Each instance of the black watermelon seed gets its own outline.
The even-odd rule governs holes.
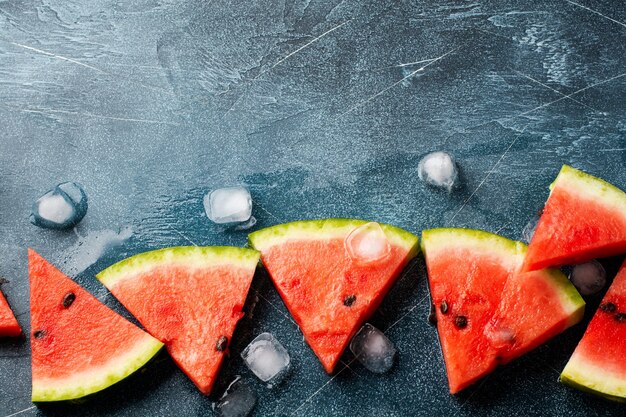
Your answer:
[[[455,325],[460,329],[462,329],[466,327],[468,323],[468,321],[466,317],[464,316],[456,316],[455,319]]]
[[[447,314],[448,310],[448,305],[446,301],[444,300],[443,300],[440,305],[440,310],[442,314]]]
[[[2,277],[0,277],[0,285],[5,284],[10,282],[10,281]]]
[[[600,310],[605,311],[603,312],[614,313],[617,309],[617,308],[615,304],[610,302],[608,302],[600,305]]]
[[[343,304],[348,307],[352,306],[356,300],[356,296],[354,295],[349,295],[344,298]]]
[[[69,308],[75,300],[76,298],[75,294],[72,292],[70,292],[66,294],[63,299],[62,304],[64,308]]]
[[[434,304],[431,304],[430,313],[429,311],[428,320],[429,324],[433,325],[433,326],[437,324],[436,312],[435,311],[436,308]]]
[[[544,207],[542,207],[537,211],[537,215],[540,217],[542,216],[544,211]]]
[[[228,343],[228,338],[225,336],[221,336],[218,340],[216,344],[216,350],[220,352],[221,352],[225,351]]]
[[[33,335],[36,339],[40,339],[44,337],[45,336],[45,332],[42,330],[38,330],[34,332]]]
[[[626,313],[625,313],[619,312],[621,313],[617,313],[614,317],[617,322],[622,323],[626,322]]]

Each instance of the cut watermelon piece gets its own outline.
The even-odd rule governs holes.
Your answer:
[[[249,235],[250,244],[261,252],[261,258],[283,300],[304,334],[306,340],[328,373],[332,372],[350,340],[360,326],[377,308],[405,265],[418,252],[417,237],[406,231],[392,226],[351,219],[327,219],[287,223],[260,230]],[[361,226],[363,231],[378,237],[378,232],[382,227],[382,238],[388,240],[383,244],[368,245],[359,234],[347,237]],[[346,247],[346,240],[353,244],[358,255],[356,259],[350,256]],[[364,255],[374,257],[374,262],[364,262],[359,257]]]
[[[21,335],[22,331],[9,305],[1,291],[0,292],[0,337],[15,337]],[[0,277],[0,281],[2,280]]]
[[[543,344],[553,337],[582,320],[585,304],[580,295],[563,273],[555,269],[544,269],[536,271],[517,273],[510,276],[503,290],[500,303],[484,332],[493,347],[497,349],[497,359],[500,364],[505,364],[518,357]]]
[[[146,364],[163,347],[160,342],[110,309],[32,250],[29,249],[30,294],[32,335],[31,339],[32,357],[32,401],[37,402],[56,401],[80,398],[108,387],[123,379]]]
[[[529,247],[524,270],[535,270],[558,265],[577,264],[597,258],[606,257],[626,253],[626,193],[610,184],[602,180],[568,166],[564,165],[556,179],[550,186],[551,191]]]
[[[625,261],[590,323],[583,337],[563,371],[560,377],[560,381],[575,388],[621,402],[626,401],[626,350],[626,263]]]
[[[563,274],[555,270],[547,270],[519,273],[526,251],[526,245],[486,232],[467,229],[433,229],[423,231],[422,246],[427,265],[432,302],[436,306],[437,325],[451,393],[457,393],[492,371],[500,364],[504,364],[536,347],[580,320],[583,312],[584,302],[575,289]]]
[[[175,362],[204,394],[210,393],[236,325],[243,315],[242,310],[259,258],[259,253],[254,250],[230,247],[174,247],[144,253],[128,258],[100,272],[97,277],[111,292],[139,321],[152,335],[163,342]]]

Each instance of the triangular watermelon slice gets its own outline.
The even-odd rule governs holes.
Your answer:
[[[22,331],[9,305],[1,291],[0,292],[0,337],[15,337],[21,335]],[[0,285],[3,279],[0,277]]]
[[[80,398],[108,387],[123,379],[146,364],[162,347],[161,343],[110,309],[32,250],[29,249],[30,298],[31,309],[32,387],[32,401],[37,402],[56,401]]]
[[[422,246],[427,266],[432,301],[436,309],[437,325],[451,393],[458,392],[494,370],[500,364],[504,364],[536,347],[580,320],[583,314],[584,302],[575,289],[563,274],[556,270],[544,270],[525,273],[519,273],[526,251],[526,245],[490,233],[477,230],[452,228],[424,230],[422,236]]]
[[[551,266],[583,263],[592,259],[626,253],[626,193],[606,182],[569,166],[564,165],[556,179],[550,186],[551,192],[529,246],[524,268],[526,270],[536,270]]]
[[[626,402],[626,263],[625,261],[590,323],[583,337],[566,366],[560,377],[561,382],[579,389],[617,401]]]
[[[139,321],[152,335],[163,342],[173,359],[194,383],[202,393],[209,395],[237,323],[243,315],[242,310],[259,258],[259,253],[254,250],[230,247],[174,247],[139,254],[122,261],[100,272],[97,277],[111,292]]]
[[[260,251],[262,260],[283,300],[304,334],[306,340],[328,373],[332,372],[350,340],[360,326],[376,309],[408,261],[418,252],[417,237],[406,231],[392,226],[351,219],[327,219],[294,222],[271,227],[250,234],[249,239],[251,245]],[[373,231],[381,230],[389,245],[389,251],[380,259],[370,262],[357,262],[346,247],[347,237],[360,226],[366,228],[371,226]],[[364,248],[375,252],[378,248],[374,246]]]

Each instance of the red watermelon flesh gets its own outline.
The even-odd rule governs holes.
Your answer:
[[[427,264],[432,303],[436,306],[437,325],[451,393],[459,392],[494,370],[499,365],[518,357],[552,337],[581,319],[584,303],[570,282],[558,271],[545,270],[519,275],[526,248],[521,242],[516,242],[483,231],[464,229],[433,229],[423,231],[422,246]]]
[[[568,166],[564,165],[551,187],[551,192],[530,244],[524,266],[524,270],[535,270],[551,266],[582,263],[595,258],[612,256],[626,252],[626,193],[610,184],[602,180]]]
[[[111,292],[139,321],[152,335],[163,342],[175,362],[204,394],[209,394],[214,383],[236,325],[243,315],[242,310],[259,258],[258,252],[248,249],[229,247],[174,247],[143,253],[124,260],[100,272],[97,277]]]
[[[384,258],[371,263],[355,262],[347,252],[345,245],[346,238],[358,227],[366,225],[366,221],[349,219],[327,219],[296,222],[275,226],[252,233],[249,237],[252,246],[261,251],[261,258],[283,300],[304,334],[306,340],[328,373],[332,372],[350,340],[363,322],[375,311],[405,265],[417,252],[417,238],[404,230],[387,225],[381,225],[384,234],[389,241],[389,251]]]
[[[566,277],[560,271],[553,269],[546,269],[522,273],[516,273],[510,276],[502,292],[501,300],[488,325],[485,329],[484,334],[497,351],[497,359],[500,364],[505,364],[539,346],[578,322],[582,319],[584,311],[584,303],[574,286],[570,284]]]
[[[626,341],[626,263],[625,261],[611,285],[589,325],[582,339],[576,348],[560,377],[561,382],[582,390],[614,400],[622,402],[626,401]]]
[[[158,341],[110,309],[32,250],[29,251],[30,299],[31,306],[32,400],[36,402],[65,400],[79,398],[101,390],[119,381],[140,368],[158,352],[163,345]]]
[[[11,309],[2,292],[0,292],[0,337],[13,337],[18,336],[22,333],[21,328],[18,323]]]

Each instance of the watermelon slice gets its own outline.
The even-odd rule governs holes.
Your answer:
[[[22,331],[9,305],[1,291],[0,292],[0,337],[13,337],[21,335]],[[0,278],[0,283],[2,283],[3,278]]]
[[[556,179],[550,186],[551,191],[529,247],[525,263],[524,270],[534,270],[556,265],[577,264],[601,257],[608,257],[626,252],[626,193],[602,180],[568,166],[564,165]]]
[[[29,261],[31,317],[32,335],[31,341],[32,355],[32,401],[37,402],[56,401],[80,398],[108,387],[123,379],[147,363],[162,347],[161,343],[110,309],[32,250],[29,249]]]
[[[144,253],[128,258],[100,272],[97,277],[111,292],[141,323],[152,335],[163,342],[173,359],[194,383],[202,393],[209,394],[214,383],[236,325],[243,315],[242,310],[259,258],[259,253],[253,250],[230,247],[174,247]]]
[[[524,273],[519,273],[526,251],[526,245],[487,232],[467,229],[431,229],[422,232],[422,248],[426,260],[432,301],[436,308],[437,325],[451,393],[457,393],[492,371],[500,364],[506,363],[536,347],[580,320],[583,314],[584,302],[563,274],[555,270],[543,270]]]
[[[391,226],[351,219],[328,219],[324,220],[300,221],[274,226],[249,234],[249,243],[261,252],[261,258],[283,300],[304,334],[305,338],[328,373],[332,372],[350,340],[360,326],[376,309],[405,265],[418,252],[417,237],[401,229]],[[361,234],[349,236],[361,226],[366,232],[381,233],[386,245],[365,245]],[[346,248],[347,241],[357,244],[356,248],[365,249],[365,254],[374,255],[374,262],[363,262],[349,255],[350,247]]]
[[[583,337],[563,371],[560,377],[561,382],[579,389],[614,400],[622,402],[626,401],[626,350],[626,263],[625,261],[590,323]]]

